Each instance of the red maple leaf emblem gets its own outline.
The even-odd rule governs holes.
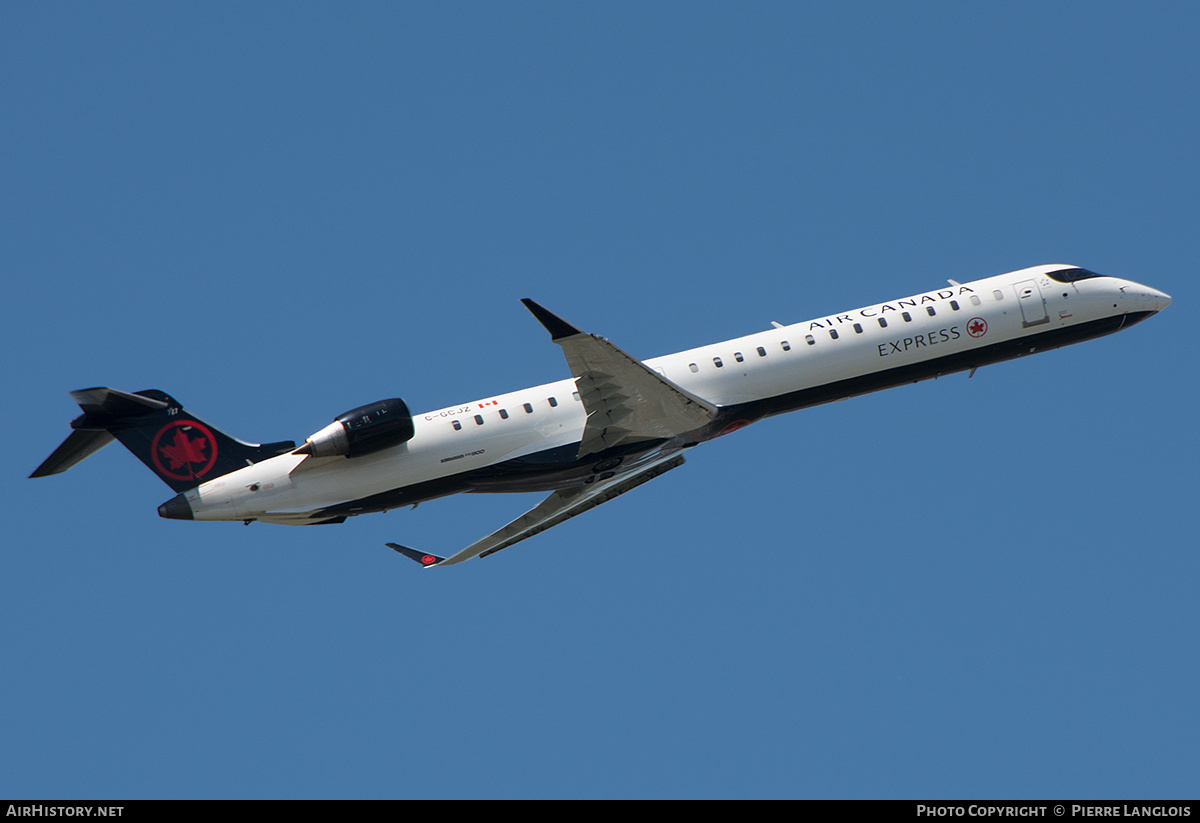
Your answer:
[[[204,476],[213,469],[217,458],[218,444],[213,434],[203,424],[193,420],[179,420],[165,424],[152,439],[150,456],[153,467],[169,483],[173,481],[194,481]]]
[[[176,470],[189,465],[206,462],[207,458],[206,451],[210,445],[208,438],[202,435],[195,438],[191,437],[187,431],[181,428],[176,431],[173,441],[169,444],[162,444],[159,449],[162,455],[168,462],[171,469]]]
[[[986,333],[987,329],[987,322],[979,318],[974,318],[967,326],[968,333],[973,337],[979,337]]]

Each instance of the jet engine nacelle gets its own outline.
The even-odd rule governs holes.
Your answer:
[[[398,398],[393,398],[366,405],[339,415],[334,422],[312,435],[295,453],[316,457],[345,456],[351,458],[373,453],[382,449],[401,444],[411,439],[415,432],[411,415],[404,401]]]

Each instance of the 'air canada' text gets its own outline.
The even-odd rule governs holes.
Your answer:
[[[873,307],[866,308],[853,312],[819,320],[809,321],[809,330],[831,328],[838,324],[855,322],[853,315],[857,315],[863,318],[871,318],[885,316],[889,312],[902,312],[906,308],[915,308],[919,305],[933,304],[941,301],[948,300],[964,294],[974,295],[974,290],[967,286],[957,285],[957,292],[953,289],[946,289],[936,292],[899,300]]]

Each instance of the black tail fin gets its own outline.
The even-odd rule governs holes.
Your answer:
[[[201,483],[295,448],[295,442],[289,441],[260,445],[246,443],[229,436],[189,414],[174,398],[159,390],[144,390],[132,394],[108,388],[91,388],[70,393],[85,413],[71,422],[72,434],[30,476],[37,477],[63,472],[114,440],[118,440],[176,492],[186,491]]]

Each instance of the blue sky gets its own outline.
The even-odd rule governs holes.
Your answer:
[[[0,797],[1195,797],[1200,793],[1197,625],[1195,334],[1200,124],[1195,3],[851,3],[9,4],[0,14],[0,245],[5,284],[6,508],[0,604]],[[1038,263],[1070,263],[1148,283],[1176,298],[1165,313],[1118,335],[1023,360],[766,421],[693,452],[686,467],[505,553],[426,573],[383,547],[388,540],[451,553],[533,505],[537,497],[462,496],[323,528],[174,522],[155,515],[171,491],[116,445],[59,477],[25,479],[68,432],[72,389],[97,385],[168,390],[203,418],[246,440],[303,439],[349,408],[394,395],[423,411],[567,376],[565,361],[518,301],[525,296],[644,358]]]

